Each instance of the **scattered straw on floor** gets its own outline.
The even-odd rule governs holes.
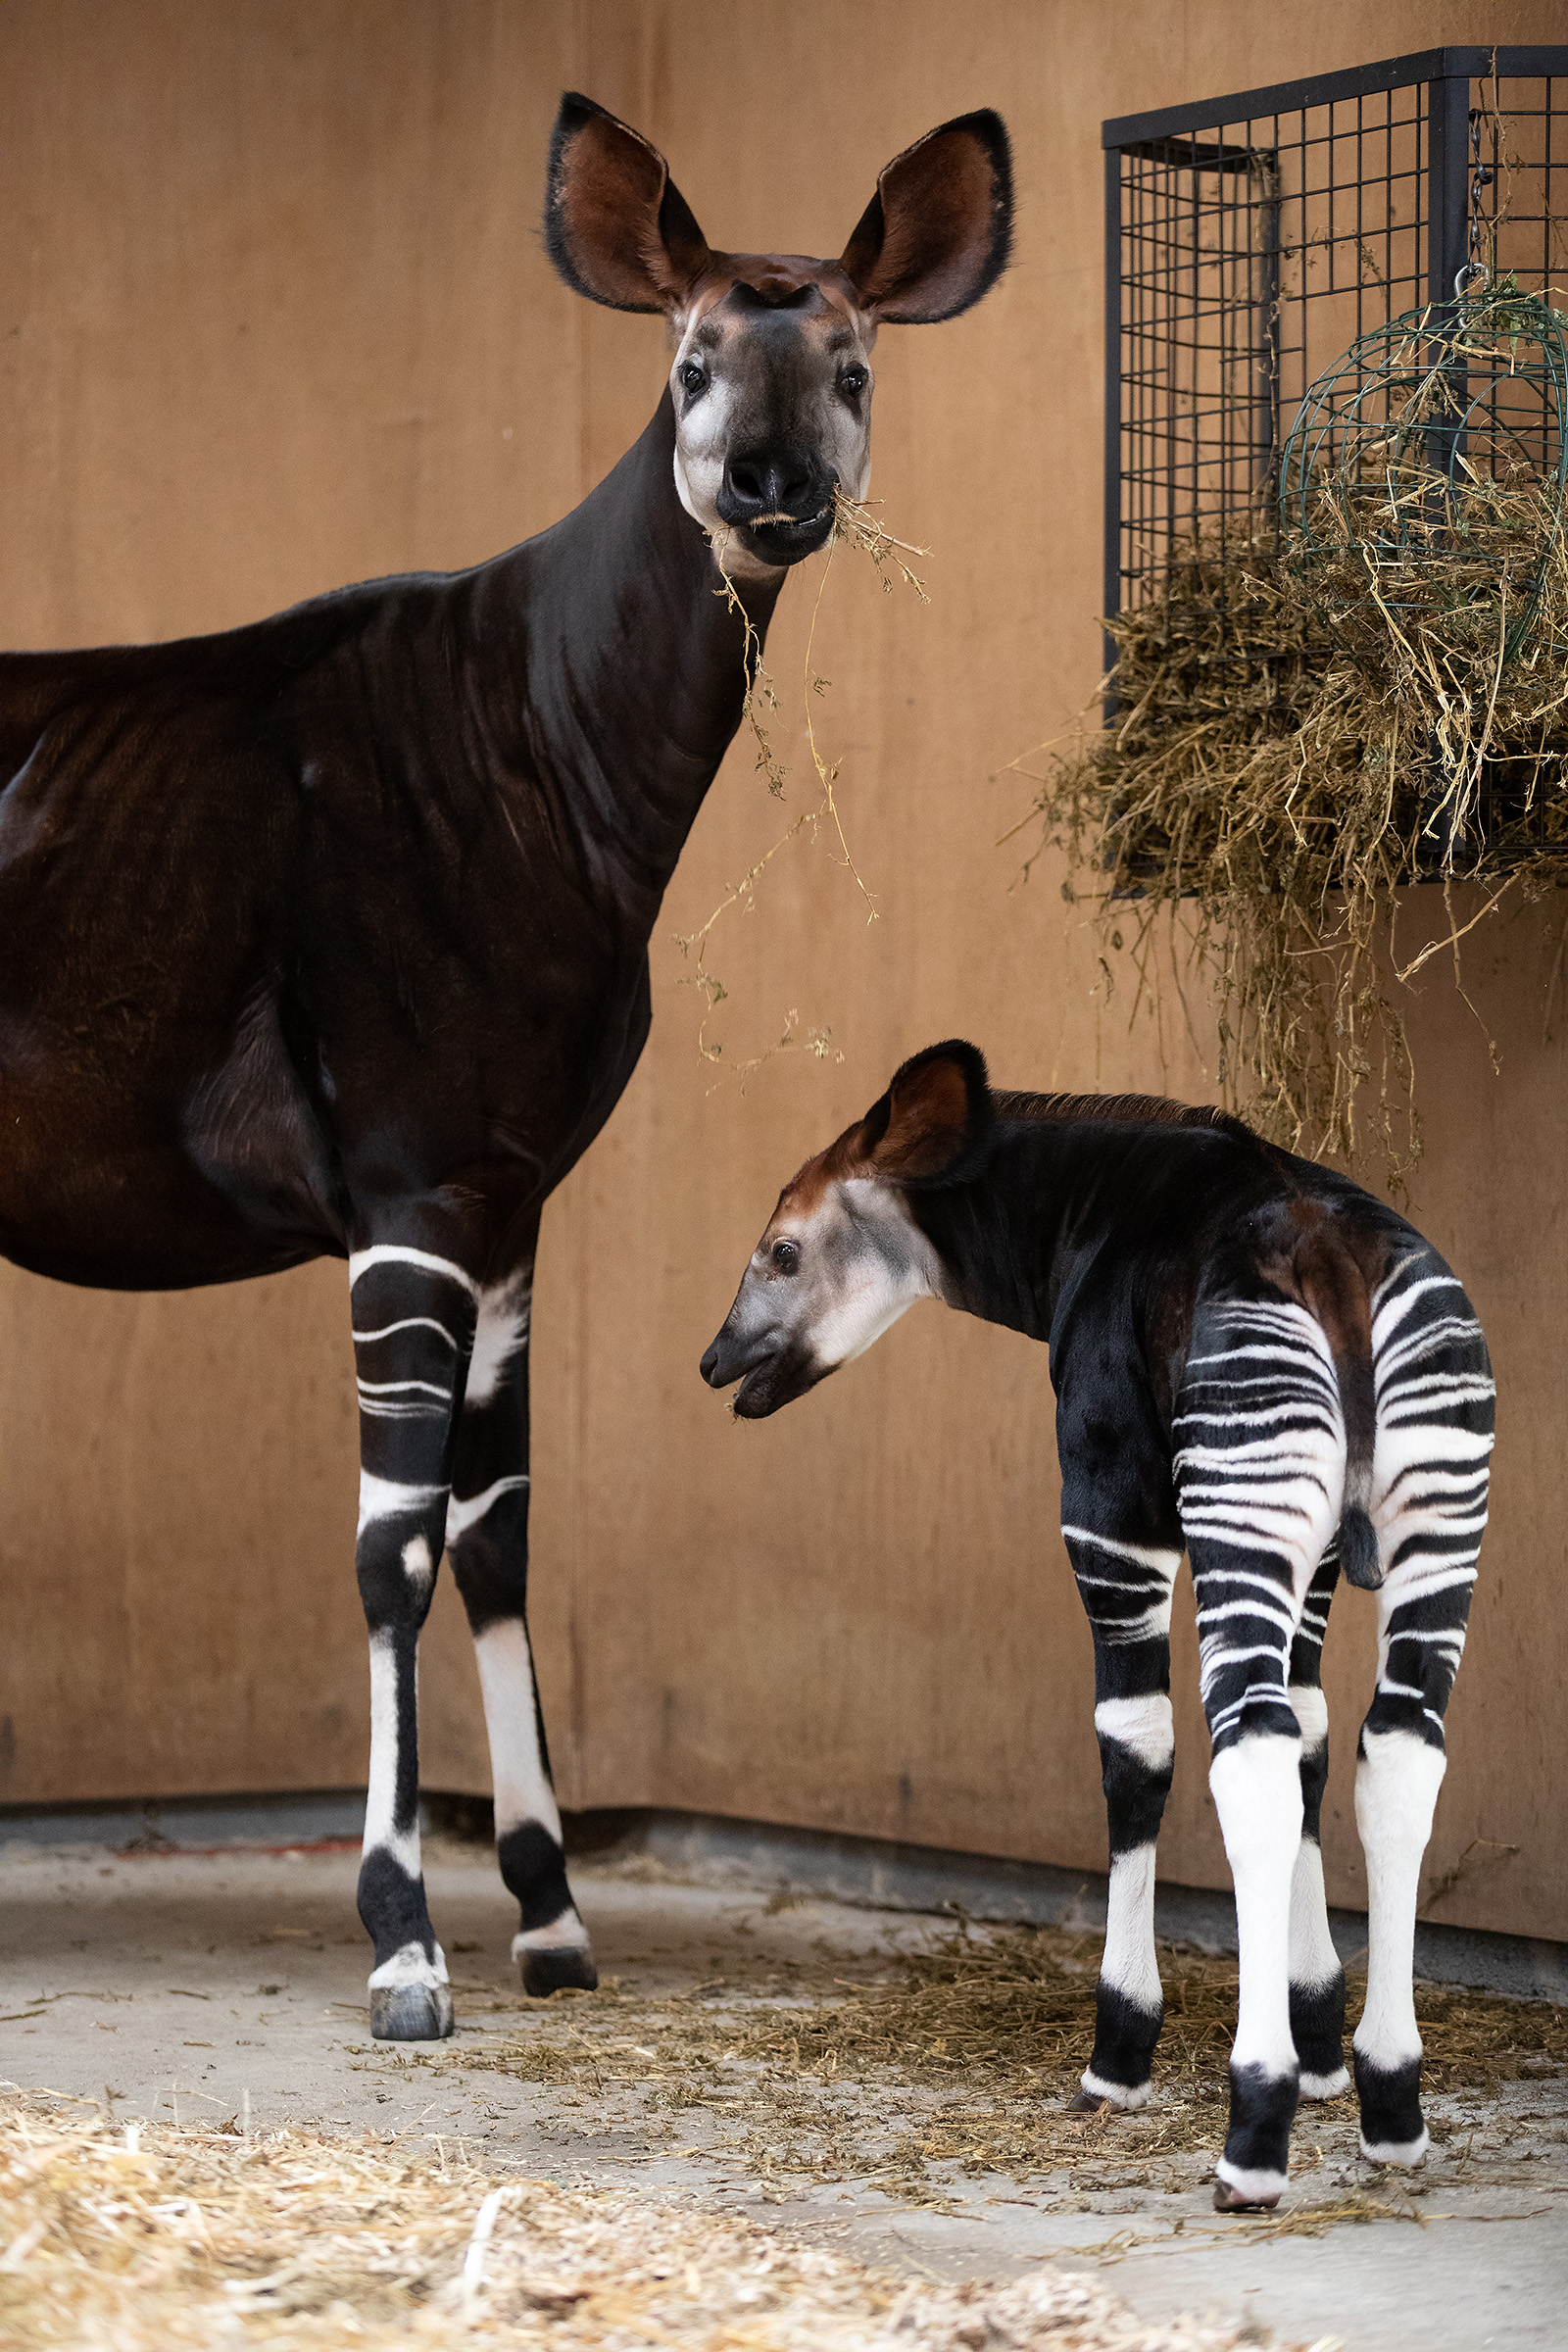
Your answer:
[[[1072,2210],[1076,2192],[1092,2191],[1098,2211],[1116,2190],[1187,2191],[1204,2178],[1223,2144],[1238,1983],[1234,1958],[1164,1950],[1165,2014],[1153,2103],[1132,2114],[1077,2116],[1066,2110],[1093,2046],[1098,1938],[1055,1929],[974,1934],[963,1928],[895,1961],[872,1983],[824,1976],[773,1999],[720,1979],[685,1994],[559,1996],[516,2031],[504,2029],[394,2063],[498,2074],[589,2100],[602,2116],[635,2108],[649,2141],[685,2135],[713,2159],[742,2167],[781,2198],[790,2183],[856,2180],[911,2203],[947,2208],[956,2179],[1003,2174],[1021,2183],[1062,2174],[1052,2205]],[[1568,2011],[1422,1985],[1416,1988],[1430,2092],[1489,2096],[1501,2084],[1568,2071]],[[1355,2164],[1354,2099],[1303,2105],[1295,2134],[1301,2154]],[[1364,1978],[1351,1972],[1350,2019],[1357,2015]],[[1435,2119],[1434,2137],[1445,2142],[1451,2127]]]
[[[686,2344],[710,2352],[1232,2352],[1243,2336],[1189,2320],[1150,2326],[1090,2282],[1050,2269],[1006,2288],[908,2282],[746,2220],[711,2214],[685,2201],[492,2176],[379,2140],[285,2131],[246,2140],[232,2133],[150,2127],[117,2130],[76,2102],[37,2097],[11,2099],[0,2122],[0,2334],[8,2345],[120,2352],[252,2342],[288,2346],[495,2345],[617,2348]]]

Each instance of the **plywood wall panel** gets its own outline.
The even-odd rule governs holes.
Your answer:
[[[220,626],[350,576],[473,560],[564,512],[642,429],[666,367],[661,322],[593,311],[551,280],[534,233],[548,126],[563,84],[581,85],[657,138],[714,242],[836,251],[890,155],[942,117],[998,102],[1017,142],[1016,267],[970,318],[881,338],[873,487],[894,529],[932,548],[924,608],[841,553],[822,595],[811,664],[833,684],[813,707],[877,920],[822,845],[782,853],[749,915],[727,915],[710,952],[731,994],[716,1025],[733,1062],[798,1023],[831,1028],[827,1058],[774,1057],[742,1088],[697,1059],[690,971],[676,947],[778,835],[807,786],[802,685],[816,576],[790,583],[769,645],[792,795],[781,812],[738,744],[696,826],[653,947],[654,1041],[607,1133],[547,1212],[535,1304],[534,1612],[546,1711],[568,1803],[684,1805],[1094,1867],[1104,1858],[1086,1634],[1057,1535],[1053,1405],[1042,1349],[926,1307],[853,1370],[762,1428],[735,1427],[694,1372],[782,1179],[873,1098],[903,1054],[953,1031],[976,1037],[1003,1082],[1213,1092],[1203,1051],[1166,987],[1129,1031],[1126,980],[1107,998],[1085,909],[1063,902],[1060,864],[996,845],[1029,798],[1005,761],[1069,723],[1094,681],[1100,586],[1102,117],[1476,34],[1456,5],[1298,6],[980,0],[958,15],[928,0],[587,0],[559,6],[452,1],[14,4],[0,18],[0,180],[14,234],[0,258],[0,637],[17,645]],[[0,1563],[12,1639],[0,1669],[15,1752],[0,1798],[351,1782],[364,1774],[363,1651],[349,1557],[354,1471],[340,1268],[201,1299],[106,1301],[0,1273]],[[1465,1276],[1494,1337],[1503,1394],[1495,1513],[1428,1882],[1470,1857],[1435,1917],[1568,1936],[1563,1757],[1548,1740],[1564,1644],[1560,1172],[1568,1159],[1563,1006],[1543,1034],[1562,907],[1523,907],[1466,942],[1467,1011],[1435,960],[1412,1011],[1429,1129],[1415,1210]],[[1326,1822],[1331,1893],[1358,1894],[1348,1760],[1371,1682],[1371,1606],[1345,1594],[1329,1642],[1336,1760]],[[449,1591],[427,1638],[422,1701],[431,1780],[485,1787],[471,1663]],[[1161,1865],[1173,1879],[1221,1885],[1187,1599],[1177,1636],[1181,1753]],[[1552,38],[1557,11],[1493,8],[1485,38]]]

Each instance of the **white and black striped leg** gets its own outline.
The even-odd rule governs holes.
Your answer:
[[[1162,2023],[1162,1995],[1153,1937],[1156,1840],[1172,1775],[1174,1741],[1169,1688],[1169,1625],[1173,1586],[1181,1555],[1179,1540],[1139,1542],[1069,1524],[1062,1530],[1095,1637],[1097,1735],[1107,1812],[1109,1858],[1106,1935],[1098,1987],[1095,2045],[1073,2107],[1087,2111],[1109,2100],[1121,2107],[1139,2107],[1150,2098],[1153,2055]]]
[[[429,1919],[422,1879],[418,1819],[416,1642],[431,1600],[445,1531],[453,1435],[474,1322],[477,1288],[461,1266],[434,1249],[377,1242],[350,1257],[351,1301],[359,1389],[362,1471],[356,1569],[370,1638],[371,1741],[364,1849],[358,1891],[360,1916],[374,1944],[374,1964],[369,1980],[372,2035],[382,2039],[432,2039],[452,2033],[453,2013],[445,1962]]]
[[[1487,1508],[1495,1398],[1484,1338],[1458,1284],[1434,1252],[1421,1250],[1395,1267],[1373,1298],[1372,1338],[1379,1425],[1373,1515],[1384,1580],[1379,1591],[1379,1667],[1376,1692],[1359,1740],[1354,1805],[1368,1875],[1369,1941],[1366,2003],[1353,2042],[1363,2154],[1376,2162],[1418,2165],[1429,2143],[1418,2095],[1422,2046],[1412,2002],[1413,1945],[1420,1868],[1446,1765],[1444,1717],[1463,1648]]]
[[[508,1280],[488,1285],[481,1294],[447,1525],[448,1545],[473,1636],[491,1753],[498,1859],[504,1883],[519,1903],[519,1924],[512,1948],[525,1991],[540,1997],[566,1986],[591,1990],[598,1982],[588,1936],[570,1895],[564,1865],[561,1820],[551,1779],[525,1615],[529,1484],[528,1346],[531,1257]]]
[[[1306,2099],[1336,2098],[1349,2087],[1349,2077],[1344,2063],[1344,2033],[1347,1995],[1344,1971],[1329,1931],[1320,1839],[1321,1811],[1328,1771],[1328,1714],[1321,1684],[1321,1649],[1331,1602],[1340,1572],[1337,1550],[1331,1549],[1312,1578],[1292,1650],[1289,1697],[1301,1734],[1302,1833],[1292,1883],[1289,1945],[1291,2030],[1299,2067],[1299,2094]]]
[[[1290,2006],[1292,1896],[1303,1832],[1302,1737],[1289,1690],[1289,1667],[1304,1600],[1341,1511],[1345,1441],[1336,1375],[1321,1330],[1301,1307],[1262,1295],[1206,1301],[1199,1313],[1174,1425],[1176,1489],[1197,1591],[1201,1690],[1213,1744],[1210,1783],[1234,1879],[1240,1956],[1238,2028],[1232,2054],[1230,2120],[1213,2200],[1220,2210],[1275,2205],[1284,2187],[1299,2081]]]

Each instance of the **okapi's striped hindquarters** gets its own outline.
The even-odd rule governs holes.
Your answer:
[[[1343,2092],[1346,1982],[1329,1931],[1318,1832],[1329,1751],[1319,1662],[1337,1582],[1377,1589],[1377,1689],[1359,1740],[1355,1804],[1369,1881],[1367,2002],[1353,2041],[1364,2153],[1378,2161],[1416,2164],[1426,2149],[1411,1980],[1418,1875],[1445,1766],[1444,1716],[1461,1651],[1486,1514],[1494,1396],[1483,1333],[1456,1280],[1417,1232],[1347,1179],[1272,1149],[1233,1119],[1147,1099],[992,1095],[976,1050],[956,1041],[913,1057],[873,1109],[787,1186],[703,1370],[747,1418],[768,1414],[859,1351],[916,1298],[930,1295],[1049,1343],[1057,1412],[1063,1536],[1095,1638],[1097,1732],[1109,1827],[1110,1876],[1095,2044],[1077,2104],[1137,2107],[1148,2099],[1163,2005],[1153,1937],[1154,1849],[1172,1775],[1169,1617],[1183,1548],[1193,1564],[1213,1794],[1235,1882],[1241,1965],[1230,2125],[1214,2199],[1221,2209],[1278,2201],[1298,2099]]]
[[[1279,2195],[1298,2092],[1323,2097],[1341,2090],[1345,1981],[1328,1933],[1317,1833],[1327,1760],[1327,1716],[1319,1676],[1322,1636],[1339,1569],[1336,1539],[1347,1497],[1345,1415],[1329,1338],[1302,1304],[1231,1293],[1200,1302],[1172,1429],[1176,1492],[1197,1595],[1202,1697],[1214,1746],[1210,1783],[1233,1873],[1244,1962],[1238,2031],[1231,2063],[1232,2120],[1218,2177],[1247,2204]],[[1377,1540],[1379,1654],[1376,1691],[1357,1745],[1356,1811],[1370,1886],[1367,2003],[1354,2039],[1363,2153],[1378,2160],[1416,2163],[1427,2145],[1417,2091],[1421,2047],[1410,1991],[1417,1883],[1445,1763],[1443,1719],[1460,1656],[1486,1512],[1494,1399],[1485,1341],[1457,1282],[1433,1252],[1420,1246],[1399,1253],[1370,1297],[1375,1419],[1367,1506]]]

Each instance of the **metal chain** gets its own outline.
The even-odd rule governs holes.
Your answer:
[[[1467,259],[1455,274],[1454,293],[1461,299],[1473,292],[1484,291],[1491,278],[1490,267],[1481,259],[1483,228],[1482,201],[1485,189],[1493,182],[1493,171],[1483,164],[1481,155],[1483,116],[1479,109],[1470,109],[1468,116],[1472,165],[1472,174],[1467,211]]]

